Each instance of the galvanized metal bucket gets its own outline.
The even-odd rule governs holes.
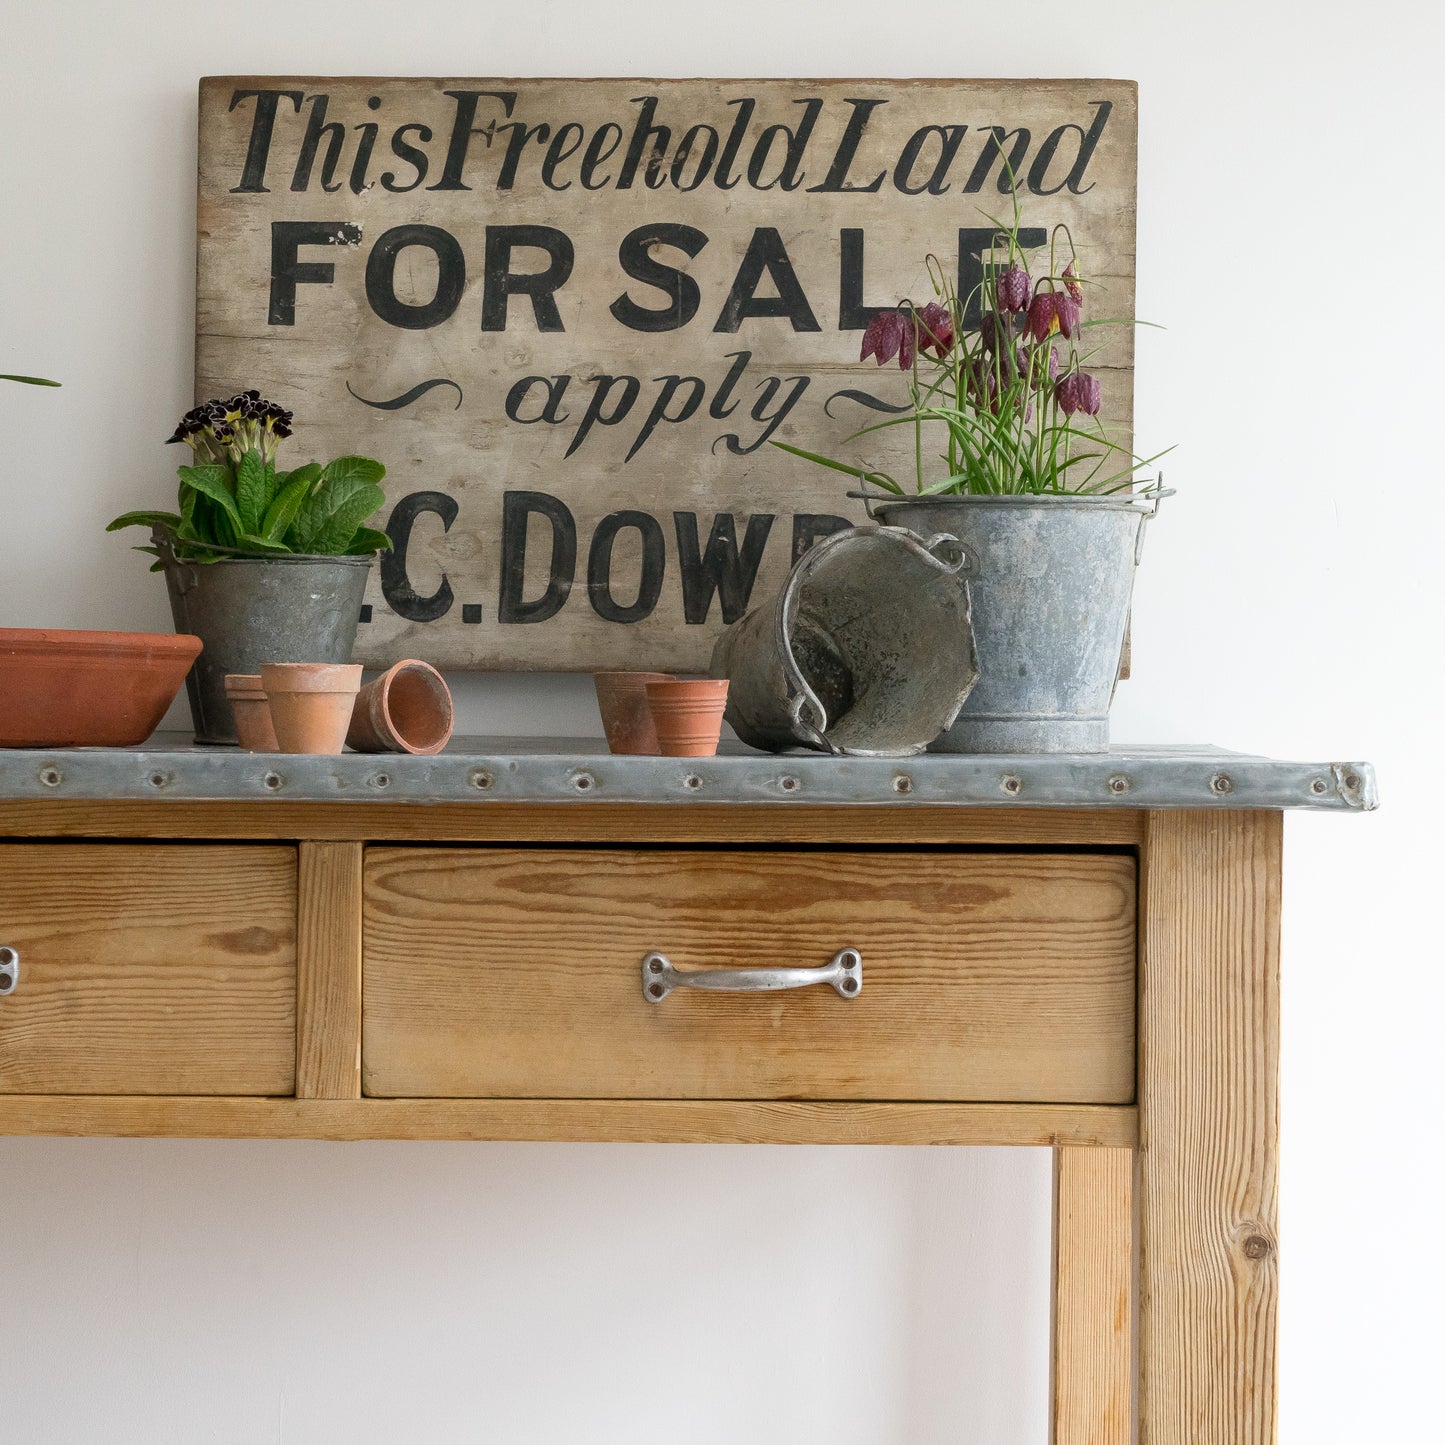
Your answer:
[[[179,561],[158,538],[176,631],[200,636],[204,648],[186,679],[197,743],[237,743],[235,725],[223,685],[226,674],[257,674],[265,662],[349,663],[372,557],[279,556],[263,559],[238,558],[202,565]]]
[[[911,498],[868,496],[869,514],[923,536],[947,530],[977,554],[979,571],[971,585],[973,630],[981,676],[952,726],[932,745],[935,751],[968,753],[1097,752],[1108,750],[1108,714],[1118,673],[1145,522],[1156,513],[1163,490],[1107,496],[958,496]]]
[[[970,624],[968,579],[974,572],[973,554],[949,534],[920,539],[901,527],[867,526],[839,532],[814,545],[797,561],[777,599],[753,610],[719,637],[712,660],[712,675],[730,679],[727,719],[743,742],[771,752],[802,745],[835,754],[898,756],[919,753],[953,721],[978,675]]]

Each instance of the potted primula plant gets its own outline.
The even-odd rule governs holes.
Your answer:
[[[224,682],[226,674],[256,675],[265,662],[349,663],[369,570],[377,553],[390,547],[388,535],[365,525],[384,502],[382,463],[355,455],[281,471],[275,464],[278,445],[291,434],[292,413],[250,390],[224,400],[208,401],[185,415],[168,441],[188,444],[194,460],[179,468],[178,511],[132,511],[112,521],[108,531],[138,525],[152,529],[152,545],[137,548],[158,558],[151,569],[165,572],[176,629],[199,636],[205,647],[187,683],[198,742],[236,742],[236,733]]]
[[[1018,199],[1011,224],[1002,225],[977,296],[960,299],[936,257],[927,258],[936,299],[878,311],[865,329],[860,359],[896,363],[908,376],[909,403],[894,416],[854,433],[851,442],[893,427],[911,427],[916,480],[911,492],[883,471],[774,442],[785,450],[860,479],[871,516],[925,537],[949,533],[972,549],[971,603],[980,677],[954,724],[933,747],[956,752],[1102,751],[1108,747],[1108,712],[1124,642],[1142,527],[1164,493],[1158,483],[1138,486],[1140,470],[1158,458],[1140,458],[1111,437],[1100,419],[1104,386],[1087,366],[1089,328],[1118,323],[1087,320],[1084,281],[1067,227],[1056,227],[1040,266],[1019,245]],[[979,325],[966,330],[964,317],[977,314]]]

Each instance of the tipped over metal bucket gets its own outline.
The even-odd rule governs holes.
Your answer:
[[[750,612],[720,636],[713,655],[711,674],[730,679],[726,719],[745,744],[772,752],[802,746],[837,754],[881,756],[918,754],[952,724],[979,675],[971,630],[968,578],[976,570],[972,551],[945,533],[922,540],[904,528],[867,525],[834,534],[803,553],[776,599]]]

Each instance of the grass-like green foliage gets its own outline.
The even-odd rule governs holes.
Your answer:
[[[281,555],[363,556],[392,547],[387,534],[363,525],[385,501],[380,482],[386,471],[381,463],[365,457],[343,456],[324,465],[312,461],[288,472],[276,469],[275,456],[280,441],[291,435],[292,414],[250,390],[228,399],[206,402],[185,415],[169,441],[189,444],[194,463],[179,467],[178,512],[133,511],[110,522],[108,532],[139,524],[161,534],[168,550],[181,560],[206,564],[234,557],[266,558]],[[162,558],[162,548],[153,546],[136,549]]]
[[[935,299],[918,308],[909,299],[876,314],[865,331],[860,360],[874,357],[880,366],[895,357],[908,376],[909,405],[897,415],[851,434],[849,443],[899,425],[914,431],[915,492],[920,495],[1099,495],[1130,490],[1139,472],[1165,453],[1142,458],[1112,439],[1098,416],[1102,402],[1101,381],[1083,368],[1094,352],[1081,349],[1089,329],[1134,322],[1084,319],[1085,282],[1066,226],[1055,227],[1047,249],[1047,266],[1040,270],[1019,242],[1020,212],[1016,189],[1011,225],[989,217],[998,229],[995,245],[985,257],[983,282],[963,303],[937,256],[926,257]],[[893,494],[906,494],[897,479],[860,461],[850,463],[774,440],[774,446]],[[963,319],[973,311],[980,325],[966,331]]]
[[[25,375],[9,374],[0,374],[0,380],[9,381],[27,385],[53,387],[59,387],[61,383],[49,379]]]

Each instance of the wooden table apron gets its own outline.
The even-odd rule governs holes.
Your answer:
[[[1280,812],[1261,809],[1067,809],[610,804],[440,804],[75,801],[0,801],[0,836],[12,840],[124,840],[295,847],[295,1092],[284,1097],[0,1093],[0,1134],[31,1135],[495,1139],[1039,1145],[1054,1149],[1053,1429],[1055,1445],[1125,1445],[1137,1433],[1144,1445],[1251,1445],[1275,1439]],[[1104,1104],[776,1098],[370,1098],[361,1096],[363,851],[371,843],[645,846],[1084,851],[1130,855],[1138,861],[1137,1072],[1134,1101]],[[264,1077],[290,1079],[290,1059],[261,1065]],[[242,919],[222,939],[246,939]]]

